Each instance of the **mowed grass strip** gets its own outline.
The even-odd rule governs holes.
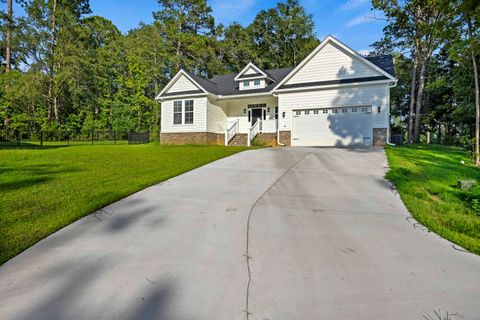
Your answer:
[[[237,153],[247,148],[241,147],[201,146],[160,146],[155,143],[145,145],[106,145],[80,146],[45,149],[0,149],[0,264],[52,233],[82,217],[104,206],[151,185],[165,180],[218,159]]]
[[[414,218],[430,230],[476,254],[480,254],[480,187],[474,188],[470,191],[462,191],[457,188],[457,180],[474,179],[480,183],[480,169],[472,165],[465,152],[457,148],[434,145],[411,145],[386,148],[390,169],[386,177],[395,184],[404,203]]]

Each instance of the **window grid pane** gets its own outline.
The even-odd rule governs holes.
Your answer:
[[[173,104],[174,105],[173,110],[173,124],[182,124],[182,101],[174,101]]]
[[[185,100],[185,124],[193,124],[194,116],[194,111],[193,100]]]

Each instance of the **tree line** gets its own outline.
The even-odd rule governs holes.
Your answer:
[[[397,86],[391,90],[391,104],[394,117],[393,131],[405,135],[407,142],[415,142],[451,144],[463,144],[473,149],[476,163],[480,165],[479,150],[480,98],[478,61],[480,53],[480,2],[476,0],[410,0],[406,1],[372,0],[373,8],[383,12],[387,22],[382,39],[373,44],[373,53],[392,53],[395,58],[395,67],[399,81]]]
[[[226,26],[215,23],[211,9],[206,0],[158,0],[158,10],[153,13],[154,21],[122,34],[110,20],[92,14],[88,0],[0,0],[6,3],[6,9],[0,12],[1,43],[0,54],[1,81],[0,86],[0,129],[30,132],[59,128],[77,132],[106,129],[159,132],[160,122],[160,107],[153,98],[181,67],[203,77],[240,71],[250,60],[262,68],[290,67],[299,63],[319,42],[315,35],[313,19],[297,0],[283,0],[270,9],[260,11],[250,25],[245,27],[236,22]],[[428,142],[469,145],[479,155],[479,130],[480,114],[479,99],[480,9],[478,0],[372,0],[372,8],[383,13],[386,23],[382,39],[372,44],[371,55],[393,54],[398,80],[397,86],[391,90],[392,133],[404,135],[407,142]],[[25,14],[16,16],[12,10],[12,1],[23,7]]]
[[[1,14],[2,47],[0,57],[2,76],[0,87],[0,128],[30,134],[42,130],[53,130],[64,129],[73,132],[88,132],[95,130],[149,131],[155,134],[159,132],[160,118],[160,107],[154,99],[161,89],[181,67],[204,77],[241,70],[251,60],[262,68],[275,68],[291,66],[303,59],[318,43],[313,31],[314,27],[312,18],[296,0],[286,0],[269,9],[260,11],[251,24],[245,27],[237,23],[226,26],[215,23],[211,8],[205,0],[158,0],[158,11],[153,13],[154,23],[143,24],[123,35],[109,19],[92,14],[88,0],[2,0],[7,6]],[[12,11],[13,1],[22,7],[26,14],[16,15]]]

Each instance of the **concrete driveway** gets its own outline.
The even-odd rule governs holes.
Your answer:
[[[480,257],[453,248],[452,244],[427,231],[411,219],[399,198],[384,178],[387,164],[383,149],[342,149],[285,148],[247,151],[218,161],[132,195],[74,223],[42,241],[0,267],[0,319],[220,319],[424,319],[439,310],[442,315],[457,313],[459,319],[480,319]]]

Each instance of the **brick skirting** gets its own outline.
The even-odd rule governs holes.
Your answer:
[[[275,133],[258,133],[258,134],[253,141],[256,144],[262,146],[273,146],[271,147],[277,146],[277,134]]]
[[[291,144],[291,132],[289,131],[280,131],[279,134],[279,139],[280,143],[284,144],[286,146],[290,146]]]
[[[183,133],[160,133],[160,140],[161,144],[174,145],[196,144],[201,145],[209,144],[210,145],[224,145],[224,134],[213,133],[207,132],[187,132]]]
[[[373,131],[373,145],[376,146],[383,146],[386,144],[387,140],[387,129],[385,128],[374,128]]]

